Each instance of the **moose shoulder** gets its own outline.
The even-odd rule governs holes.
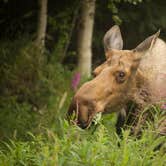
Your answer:
[[[86,128],[90,125],[93,118],[99,111],[103,113],[108,112],[118,112],[123,115],[126,114],[126,106],[128,102],[132,102],[136,104],[139,111],[140,112],[146,105],[155,103],[166,99],[166,43],[162,40],[158,38],[159,32],[151,36],[146,39],[133,50],[123,50],[123,42],[121,34],[119,27],[115,25],[105,34],[104,39],[104,47],[105,51],[106,61],[94,70],[94,74],[96,77],[92,80],[82,85],[73,98],[73,99],[67,115],[71,115],[74,111],[77,115],[76,118],[76,124],[82,128]],[[163,129],[160,133],[166,133],[166,122],[164,125],[162,122]]]

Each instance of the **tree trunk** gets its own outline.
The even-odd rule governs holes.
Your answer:
[[[79,72],[80,72],[82,76],[89,77],[91,74],[91,69],[92,49],[91,51],[93,29],[94,20],[95,8],[95,1],[97,0],[84,0],[82,1],[81,12],[80,25],[78,35],[78,47],[77,49],[79,58],[78,61],[78,66]]]
[[[45,38],[46,34],[47,20],[47,0],[38,0],[39,4],[38,24],[37,31],[37,36],[36,43],[39,48],[44,48],[45,46]]]

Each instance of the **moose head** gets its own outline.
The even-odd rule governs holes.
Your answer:
[[[112,112],[116,112],[122,108],[125,103],[131,99],[135,89],[137,83],[136,78],[139,69],[139,65],[141,60],[144,56],[146,52],[152,48],[159,34],[159,32],[149,37],[135,48],[136,49],[130,50],[123,50],[123,42],[121,34],[119,27],[115,25],[106,33],[103,40],[104,44],[105,53],[106,61],[95,69],[94,72],[95,78],[88,82],[82,85],[73,98],[70,107],[68,111],[68,115],[71,116],[74,112],[76,115],[76,122],[79,127],[83,128],[87,128],[91,124],[92,120],[97,113],[102,112],[100,113]]]

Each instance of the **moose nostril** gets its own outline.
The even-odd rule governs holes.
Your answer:
[[[79,124],[79,128],[80,127],[83,129],[87,128],[87,123],[86,122],[82,122]]]

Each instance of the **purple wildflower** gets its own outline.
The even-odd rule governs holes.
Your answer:
[[[76,89],[77,89],[80,82],[81,76],[81,74],[79,73],[75,73],[72,79],[71,86],[74,91],[76,91]]]
[[[166,110],[166,103],[165,103],[161,105],[161,109],[162,109]]]

